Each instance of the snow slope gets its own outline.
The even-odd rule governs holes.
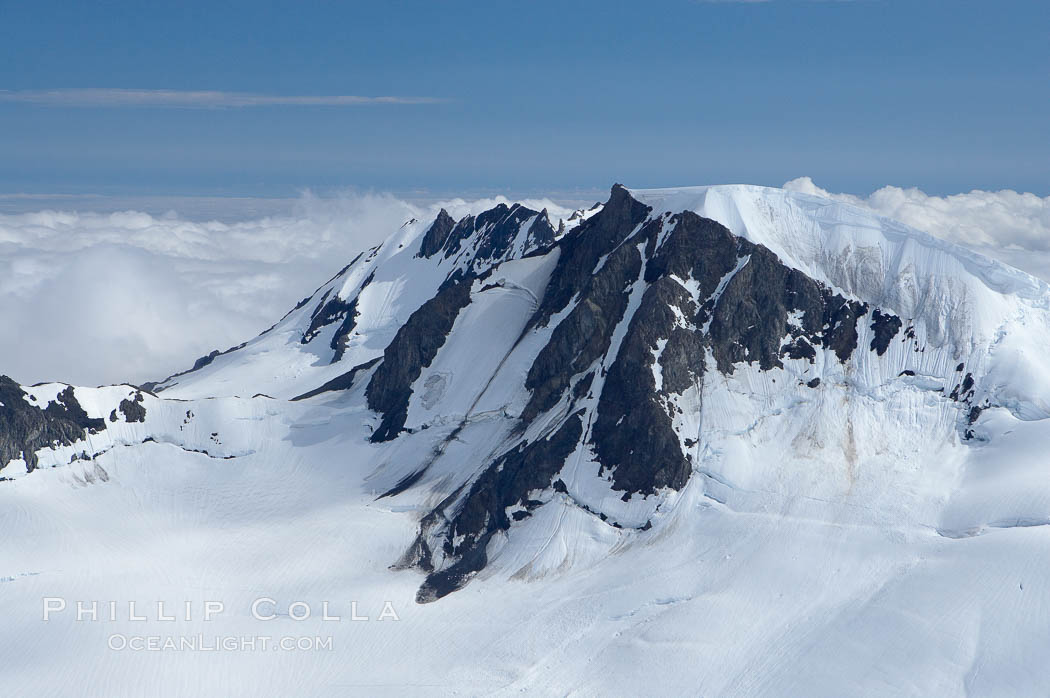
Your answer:
[[[494,226],[473,228],[455,253],[420,256],[434,221],[411,223],[354,262],[262,336],[142,395],[145,417],[138,423],[117,409],[139,391],[129,386],[73,390],[78,404],[107,427],[74,444],[37,450],[38,470],[14,460],[0,471],[0,504],[0,645],[8,649],[0,684],[11,695],[654,695],[1035,695],[1050,687],[1050,588],[1041,567],[1050,552],[1050,376],[1041,349],[1050,343],[1050,288],[1029,276],[860,209],[803,194],[748,185],[636,191],[581,216],[553,241],[530,243],[536,213],[514,219],[507,250],[491,258],[482,252]],[[716,221],[844,299],[868,305],[847,360],[838,346],[814,342],[812,359],[780,355],[780,366],[741,359],[721,371],[716,339],[703,347],[704,373],[678,389],[680,367],[661,358],[676,346],[647,316],[652,271],[672,244],[684,210]],[[637,338],[653,335],[649,373],[691,472],[682,484],[626,491],[603,465],[602,401]],[[649,207],[582,273],[622,288],[624,312],[600,332],[609,345],[567,373],[561,396],[535,409],[534,370],[604,283],[569,288],[563,308],[550,305],[576,254],[630,200]],[[505,509],[509,526],[484,529],[485,563],[448,595],[420,604],[419,588],[465,555],[474,532],[461,508],[477,492],[499,498],[508,490],[481,486],[516,468],[546,467],[544,460],[500,460],[507,454],[554,442],[579,413],[582,434],[552,467],[557,485],[534,487]],[[373,439],[386,414],[370,408],[368,385],[404,357],[389,349],[433,298],[460,283],[464,300],[432,357],[407,377],[403,430],[385,441]],[[198,635],[331,636],[332,650],[195,652],[108,650],[112,635]],[[752,249],[712,280],[668,274],[668,287],[714,309],[705,323],[673,304],[668,328],[717,336],[720,304],[732,302],[762,255]],[[119,601],[117,620],[75,621],[75,601]],[[65,385],[22,387],[36,407],[57,401]],[[880,352],[875,309],[901,321]],[[193,608],[192,619],[158,620],[157,601]],[[251,617],[251,603],[272,598],[281,616],[267,622]],[[65,597],[71,608],[42,621],[43,597]],[[420,543],[434,545],[431,571],[412,556]],[[226,605],[219,617],[205,622],[201,609],[211,599]],[[788,310],[785,332],[801,332],[805,314]],[[354,370],[339,388],[292,400]],[[310,605],[311,619],[288,617],[293,601]],[[130,599],[147,609],[145,622],[127,618]],[[399,618],[377,620],[387,601]],[[326,600],[340,621],[320,619]],[[351,600],[368,621],[351,621]],[[434,336],[427,317],[418,338]]]

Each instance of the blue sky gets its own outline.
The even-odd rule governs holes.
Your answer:
[[[615,180],[639,187],[726,182],[778,185],[802,174],[835,191],[867,192],[885,184],[917,186],[931,193],[1007,188],[1050,194],[1050,10],[1045,2],[942,0],[711,2],[298,2],[0,2],[0,192],[287,196],[307,187],[319,191],[350,186],[410,193],[541,193],[604,190]],[[283,104],[289,97],[398,96],[394,103]]]

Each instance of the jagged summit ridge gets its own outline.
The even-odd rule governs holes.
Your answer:
[[[544,504],[544,493],[573,495],[573,480],[565,471],[570,454],[587,454],[599,478],[626,503],[682,489],[690,479],[701,435],[679,420],[682,398],[701,403],[706,371],[731,374],[736,364],[755,365],[761,372],[784,367],[784,360],[815,364],[817,346],[845,364],[858,346],[858,322],[868,314],[868,305],[848,299],[782,264],[769,250],[733,235],[722,225],[689,211],[658,215],[617,185],[603,208],[557,242],[558,255],[540,302],[508,356],[518,348],[540,346],[524,379],[526,402],[511,428],[511,446],[493,455],[490,467],[445,500],[425,521],[411,561],[432,572],[419,597],[424,601],[449,593],[485,566],[491,540]],[[893,337],[883,330],[868,350],[884,352]],[[901,328],[887,311],[879,327]],[[598,512],[612,526],[624,525],[604,512]],[[649,518],[635,527],[646,531],[653,525]],[[809,380],[805,386],[813,390],[820,382]],[[649,503],[651,514],[661,505]],[[517,508],[517,517],[504,513]],[[544,338],[530,343],[530,335]]]
[[[555,226],[546,212],[507,204],[456,221],[443,210],[433,220],[409,222],[382,245],[364,252],[259,338],[209,357],[157,386],[139,423],[83,436],[139,447],[150,438],[213,454],[218,444],[182,439],[164,415],[198,411],[202,400],[219,396],[232,414],[319,414],[338,427],[340,452],[353,453],[372,497],[415,512],[421,524],[399,565],[426,573],[417,599],[437,600],[493,568],[529,577],[568,563],[554,551],[582,545],[570,531],[585,531],[598,550],[643,543],[664,531],[697,496],[744,512],[795,501],[846,501],[869,517],[911,517],[954,532],[961,524],[937,521],[926,497],[933,471],[918,467],[937,447],[949,455],[939,467],[961,467],[971,449],[989,441],[996,414],[1035,421],[1049,416],[1047,374],[1026,347],[1050,338],[1045,287],[1017,273],[849,207],[777,190],[743,186],[635,192],[616,184],[607,201]],[[78,433],[55,445],[25,441],[48,464],[66,464]],[[133,396],[96,397],[88,419],[100,419]],[[553,542],[526,556],[537,538]]]
[[[523,257],[527,254],[549,247],[554,241],[555,233],[546,210],[538,212],[518,204],[509,207],[503,203],[477,216],[467,215],[456,223],[443,208],[424,235],[417,256],[429,258],[441,252],[446,259],[463,254],[468,259],[467,268],[478,270],[482,264]]]

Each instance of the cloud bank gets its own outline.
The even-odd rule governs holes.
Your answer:
[[[446,100],[431,97],[399,96],[316,95],[292,96],[216,91],[150,90],[109,88],[72,88],[66,89],[9,91],[0,89],[0,101],[58,107],[158,107],[181,108],[233,108],[279,106],[336,106],[341,107],[371,105],[411,105],[439,103]]]
[[[445,206],[455,218],[508,201],[502,197],[427,202],[407,201],[387,194],[349,193],[333,200],[304,195],[277,215],[217,215],[217,199],[188,217],[191,203],[185,203],[182,214],[126,210],[104,213],[53,209],[0,215],[0,371],[26,383],[55,379],[85,385],[158,379],[190,366],[196,357],[243,342],[265,329],[363,249],[378,243],[409,218],[426,219]],[[786,182],[785,188],[815,194],[861,206],[989,255],[1050,281],[1050,198],[1008,191],[969,193],[937,198],[918,190],[887,186],[866,197],[829,192],[805,177]],[[534,209],[548,208],[553,216],[565,216],[569,211],[548,199],[522,201]],[[253,208],[240,199],[234,210],[269,210],[267,205]]]
[[[0,215],[0,372],[26,384],[53,379],[84,385],[155,380],[190,366],[196,357],[237,344],[260,333],[362,250],[378,243],[410,218],[433,217],[442,205],[457,217],[492,207],[504,198],[415,203],[384,194],[356,193],[329,200],[303,195],[289,213],[229,222],[192,220],[173,212],[160,215],[131,210],[103,213],[50,210]],[[562,216],[566,211],[549,200],[534,200],[528,204]]]
[[[884,187],[865,197],[828,191],[819,187],[807,176],[786,182],[785,189],[822,196],[865,208],[946,240],[969,247],[1050,282],[1050,198],[1007,190],[992,192],[979,190],[943,197],[931,196],[916,188]]]

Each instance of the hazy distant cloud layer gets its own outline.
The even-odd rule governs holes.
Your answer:
[[[408,219],[433,217],[442,205],[456,218],[489,208],[506,199],[457,200],[420,204],[384,194],[350,194],[336,199],[318,199],[307,194],[281,214],[220,215],[213,200],[194,215],[145,213],[136,209],[107,214],[53,210],[0,214],[0,359],[0,370],[25,383],[55,379],[84,384],[157,379],[189,366],[197,356],[240,343],[271,325],[301,298],[309,294],[362,249],[377,244]],[[827,192],[805,177],[788,182],[785,187],[859,205],[949,240],[969,246],[1050,281],[1050,198],[1007,191],[977,191],[945,197],[930,196],[919,190],[887,186],[865,197]],[[565,216],[568,211],[547,199],[522,202],[536,209],[547,207],[553,216]],[[245,199],[236,203],[236,211],[252,210]],[[201,210],[222,221],[199,218]],[[179,211],[189,211],[193,205],[178,203]]]
[[[9,91],[0,89],[0,102],[12,102],[59,107],[160,107],[183,108],[231,108],[277,106],[352,106],[393,104],[410,105],[439,103],[445,101],[434,97],[398,96],[316,95],[298,96],[274,95],[234,92],[208,91],[154,90],[104,88],[72,88],[66,89]]]
[[[153,215],[139,211],[92,213],[50,210],[0,216],[0,372],[25,383],[56,379],[86,385],[156,379],[188,367],[196,357],[246,341],[274,323],[299,300],[327,280],[361,250],[380,242],[410,218],[433,217],[441,205],[457,217],[489,208],[506,199],[454,200],[420,206],[385,194],[349,194],[337,199],[300,198],[291,214],[228,222],[190,220],[177,214]],[[565,211],[546,199],[528,202],[534,208],[548,207],[552,215],[564,215]]]
[[[819,187],[808,177],[802,177],[785,183],[784,188],[826,197],[860,206],[947,240],[973,248],[982,253],[1050,281],[1050,198],[1007,190],[992,192],[979,190],[943,197],[931,196],[916,188],[884,187],[866,197],[830,192]]]

